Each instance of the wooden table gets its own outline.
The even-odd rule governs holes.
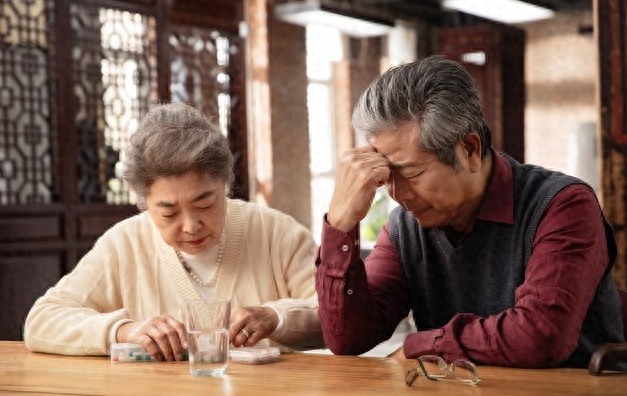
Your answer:
[[[0,346],[0,395],[24,394],[37,395],[63,394],[70,395],[269,395],[277,396],[286,395],[478,395],[514,396],[519,395],[627,395],[627,373],[605,373],[600,376],[590,376],[585,369],[519,369],[479,366],[479,373],[483,380],[476,386],[467,385],[457,381],[431,381],[421,376],[411,388],[404,383],[405,371],[414,365],[412,360],[393,358],[372,358],[305,354],[299,353],[283,354],[280,362],[262,365],[230,364],[227,375],[219,378],[196,378],[190,374],[187,362],[110,363],[108,357],[74,357],[51,355],[28,352],[22,342],[1,341]]]

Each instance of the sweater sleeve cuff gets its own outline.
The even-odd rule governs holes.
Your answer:
[[[273,333],[268,336],[269,338],[274,337],[280,337],[285,331],[285,322],[283,310],[281,308],[277,303],[270,302],[263,304],[264,307],[268,307],[274,310],[277,315],[279,321],[277,326],[273,332]]]
[[[109,334],[109,346],[113,344],[118,342],[117,337],[117,332],[120,326],[121,326],[126,323],[132,322],[132,320],[128,319],[121,319],[113,324],[111,327]]]

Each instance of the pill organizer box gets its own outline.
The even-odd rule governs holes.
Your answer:
[[[110,357],[112,363],[145,362],[153,360],[151,355],[147,353],[143,346],[139,344],[129,343],[116,343],[110,346]]]
[[[278,361],[280,358],[280,349],[276,347],[241,347],[237,348],[230,348],[229,355],[232,361],[236,363],[253,364],[264,364]]]

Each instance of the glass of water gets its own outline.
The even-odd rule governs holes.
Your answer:
[[[185,302],[184,310],[188,345],[190,371],[194,376],[203,377],[213,377],[225,374],[228,366],[229,352],[229,333],[231,304],[230,300],[192,300]]]

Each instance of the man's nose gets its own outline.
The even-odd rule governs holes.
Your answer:
[[[404,203],[406,201],[413,198],[415,195],[409,186],[406,180],[400,177],[396,176],[391,176],[387,186],[389,195],[393,199],[404,207],[406,207]]]

